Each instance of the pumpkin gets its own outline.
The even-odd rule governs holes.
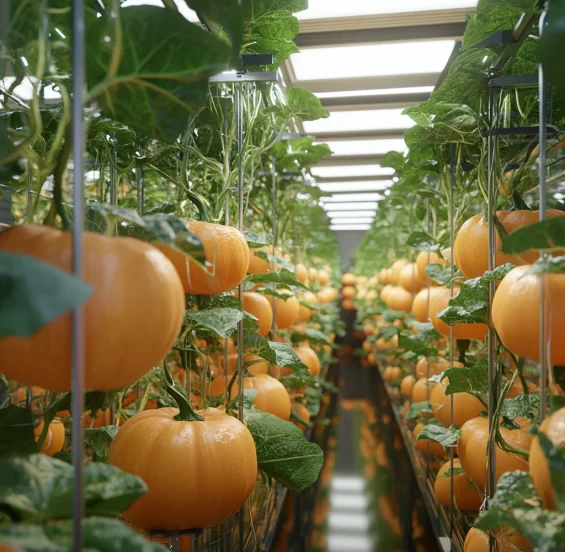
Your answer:
[[[451,480],[453,477],[453,503],[456,508],[462,511],[469,511],[478,512],[483,501],[483,497],[477,488],[473,486],[465,473],[455,473],[452,477],[446,474],[451,471],[451,461],[449,460],[443,464],[438,473],[434,485],[434,491],[438,503],[449,508],[452,502],[451,489]],[[461,470],[461,462],[456,457],[453,461],[453,470]]]
[[[314,314],[315,310],[301,304],[299,304],[299,313],[298,320],[301,322],[305,322],[309,320]],[[302,299],[303,301],[313,305],[317,304],[317,296],[313,293],[308,291],[303,294]]]
[[[255,254],[259,252],[269,255],[273,254],[273,246],[263,246],[265,247],[250,249],[249,252],[249,257],[247,269],[247,274],[265,274],[271,272],[271,263]]]
[[[428,321],[428,303],[429,291],[426,287],[416,294],[413,300],[412,307],[412,313],[418,322],[424,323]]]
[[[318,272],[316,268],[312,267],[311,266],[308,270],[308,278],[311,283],[313,283],[317,282],[318,278]]]
[[[503,527],[496,531],[495,544],[495,548],[496,552],[534,552],[527,538],[514,530]],[[488,534],[475,528],[471,528],[466,537],[464,545],[464,552],[490,552],[490,540]]]
[[[276,325],[278,329],[288,329],[297,321],[300,310],[300,305],[295,295],[291,292],[287,290],[277,290],[278,293],[286,297],[287,299],[277,298],[275,304],[275,313]]]
[[[126,387],[138,380],[167,354],[175,341],[183,320],[185,300],[180,280],[170,261],[154,247],[138,240],[120,237],[110,238],[88,232],[83,235],[83,279],[93,287],[93,293],[84,306],[84,330],[85,353],[84,359],[85,387],[92,390],[105,391]],[[52,391],[69,391],[71,387],[71,312],[53,320],[29,337],[9,336],[0,339],[0,355],[3,374],[26,385],[36,385]],[[72,245],[70,233],[43,226],[25,224],[13,227],[0,234],[0,250],[32,256],[65,271],[71,272]]]
[[[310,347],[304,346],[299,347],[295,347],[294,350],[297,355],[300,359],[308,368],[312,376],[318,376],[321,371],[321,367],[319,358],[315,351]]]
[[[259,326],[259,334],[263,336],[268,335],[272,328],[273,320],[273,313],[270,301],[262,294],[255,292],[245,292],[243,295],[243,309],[250,314],[257,318]]]
[[[453,422],[457,427],[462,427],[464,423],[478,416],[485,408],[479,399],[468,393],[463,392],[452,394],[454,396],[446,395],[446,388],[449,383],[449,378],[445,377],[441,383],[436,383],[431,392],[430,397],[430,401],[433,412],[436,418],[446,427],[451,426],[452,404],[453,397]],[[462,364],[454,368],[461,368]]]
[[[224,522],[237,511],[252,493],[257,476],[257,457],[253,439],[248,429],[240,421],[221,410],[212,408],[198,412],[204,421],[179,421],[174,418],[180,413],[177,408],[163,408],[139,412],[123,424],[110,447],[109,460],[111,464],[142,479],[148,486],[148,493],[133,503],[123,516],[126,521],[147,530],[172,531],[207,528]]]
[[[318,272],[318,283],[322,286],[329,284],[330,280],[330,274],[324,269],[323,269]]]
[[[488,269],[488,219],[479,213],[467,220],[460,229],[455,239],[454,246],[454,259],[461,272],[468,278],[474,278],[482,276]],[[497,217],[502,226],[510,233],[516,230],[539,222],[539,211],[519,210],[515,211],[497,211]],[[535,251],[524,252],[519,257],[506,254],[501,251],[501,241],[497,231],[495,231],[496,243],[496,267],[509,263],[517,265],[521,265],[534,263],[539,257],[539,252]],[[548,219],[565,216],[565,212],[552,209],[548,209],[546,215]],[[565,251],[555,251],[553,255],[563,255]]]
[[[197,295],[213,295],[231,291],[239,285],[246,275],[249,263],[249,248],[243,234],[233,227],[198,221],[187,221],[187,229],[192,232],[201,240],[204,249],[205,267],[200,264],[180,251],[165,244],[155,244],[173,263],[180,277],[185,292]]]
[[[273,414],[284,420],[290,420],[291,402],[289,394],[283,384],[273,377],[267,374],[259,374],[254,377],[244,377],[244,389],[257,390],[257,395],[253,404],[261,411]],[[218,396],[226,391],[225,378],[218,378],[211,383],[208,387],[208,392],[213,396]],[[232,387],[231,392],[231,398],[236,397],[238,390],[237,380]]]
[[[416,263],[409,263],[401,269],[399,276],[399,282],[400,286],[411,293],[416,293],[422,289],[426,283],[426,278],[421,278]]]
[[[390,309],[398,311],[410,312],[412,307],[413,298],[412,293],[408,292],[403,288],[399,286],[395,286],[391,288],[386,297],[386,302]]]
[[[295,271],[296,277],[298,281],[304,284],[308,279],[308,270],[304,264],[300,263],[298,263],[295,267]]]
[[[65,429],[61,420],[53,419],[50,423],[48,428],[46,437],[41,448],[41,453],[42,453],[48,456],[52,456],[56,453],[61,451],[63,448],[65,440]],[[41,421],[38,426],[34,430],[35,439],[37,442],[40,437],[44,427],[44,421]]]

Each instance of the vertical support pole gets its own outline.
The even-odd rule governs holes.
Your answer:
[[[272,223],[273,245],[273,249],[272,253],[274,256],[277,245],[278,237],[278,220],[276,190],[276,159],[273,155],[271,163],[271,189],[273,210],[272,211]],[[276,335],[276,297],[272,295],[272,306],[273,318],[271,332],[271,337],[272,341],[275,341]],[[276,286],[273,283],[273,290]]]
[[[456,157],[455,152],[455,146],[452,142],[450,145],[450,161],[449,184],[449,221],[450,243],[450,273],[451,283],[450,294],[452,299],[454,294],[453,286],[454,270],[454,257],[453,253],[454,245],[454,192],[455,170]],[[449,450],[450,454],[450,539],[453,540],[454,518],[454,512],[455,508],[454,499],[454,449],[451,445]],[[454,358],[454,349],[455,345],[454,338],[454,327],[450,326],[449,368],[453,368]],[[450,394],[450,426],[454,425],[454,395]]]
[[[495,493],[496,487],[496,440],[493,428],[496,421],[494,417],[497,405],[498,386],[496,380],[496,371],[495,358],[496,338],[494,330],[489,325],[488,336],[488,416],[489,430],[487,484],[487,506]],[[489,123],[488,148],[488,260],[489,271],[496,267],[496,229],[494,221],[496,214],[495,177],[494,171],[496,139],[492,131],[499,122],[495,118],[495,113],[498,94],[493,89],[489,87],[488,116]],[[489,282],[489,317],[495,290],[495,282]],[[489,550],[494,552],[495,546],[494,540],[491,535],[489,539]]]
[[[426,284],[428,292],[427,298],[426,311],[427,320],[430,321],[430,298],[431,282],[430,278],[426,274]],[[426,228],[428,235],[431,234],[430,200],[426,199]],[[426,477],[430,472],[430,453],[431,444],[429,440],[426,441]],[[429,383],[426,381],[426,398],[429,406],[430,394]],[[429,361],[426,364],[426,379],[430,378],[429,369]],[[427,253],[427,264],[430,265],[431,255],[429,250]]]
[[[85,99],[85,25],[83,0],[72,0],[72,121],[71,126],[73,173],[73,218],[72,241],[72,262],[73,274],[80,278],[82,274],[82,243],[84,223],[84,186],[83,182],[85,143],[84,105]],[[83,478],[84,449],[83,428],[84,392],[85,387],[84,366],[85,357],[84,344],[84,317],[83,308],[79,306],[72,312],[72,405],[71,412],[73,421],[72,428],[72,455],[74,470],[73,505],[73,552],[83,551],[83,542],[82,521],[84,513]]]
[[[138,199],[137,205],[138,213],[142,216],[145,209],[145,184],[143,176],[143,168],[137,167],[135,172],[136,180],[136,184]],[[168,190],[168,183],[167,188]]]
[[[548,88],[545,81],[543,64],[541,62],[538,67],[539,83],[539,154],[538,158],[539,170],[539,210],[540,222],[546,220],[546,211],[547,207],[546,194],[547,162],[547,134],[548,112]],[[548,369],[548,355],[546,349],[547,334],[546,327],[545,282],[546,278],[543,273],[540,277],[540,323],[539,330],[540,384],[540,423],[545,419],[547,412],[547,391]],[[541,37],[543,32],[548,6],[546,1],[539,25]],[[542,253],[540,258],[544,258],[546,254]]]
[[[243,231],[243,215],[244,203],[243,182],[244,178],[243,171],[243,126],[242,85],[235,85],[235,102],[237,137],[237,142],[238,184],[237,194],[238,204],[238,227],[239,231]],[[239,419],[243,422],[243,347],[244,331],[243,320],[238,323],[238,340],[237,359],[238,381],[239,413]],[[239,512],[239,549],[244,551],[244,508],[242,507]],[[240,283],[238,287],[238,296],[241,302],[243,299],[243,285]]]

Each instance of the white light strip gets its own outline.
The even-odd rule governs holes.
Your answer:
[[[337,231],[366,231],[371,228],[371,224],[343,224],[345,225],[338,224],[334,224],[330,226],[330,230]]]
[[[333,476],[331,483],[331,489],[334,491],[341,491],[360,492],[365,489],[365,480],[361,477],[351,476],[347,477],[343,476]]]
[[[198,18],[196,14],[193,10],[189,9],[184,1],[174,0],[180,14],[187,19],[192,22],[198,22]],[[127,0],[121,4],[121,7],[124,7],[140,5],[150,5],[160,7],[165,7],[162,0]]]
[[[372,223],[375,217],[352,217],[350,218],[332,218],[332,225],[345,225],[354,224],[367,225]]]
[[[349,97],[353,98],[358,97],[392,95],[428,93],[432,94],[434,87],[432,86],[425,86],[421,87],[394,88],[386,89],[365,90],[351,91],[319,92],[314,94],[320,99],[331,98],[345,98]]]
[[[353,165],[349,166],[320,166],[312,168],[312,173],[315,177],[324,178],[336,178],[382,176],[390,176],[395,173],[394,169],[377,165]]]
[[[383,198],[385,194],[373,193],[355,193],[349,194],[345,193],[343,194],[339,194],[329,197],[325,197],[320,201],[324,204],[331,203],[336,203],[356,201],[377,201]]]
[[[328,520],[328,528],[331,533],[337,533],[338,531],[367,532],[369,528],[369,517],[358,514],[330,513]]]
[[[330,511],[366,511],[368,507],[368,500],[366,496],[362,494],[353,494],[334,492],[330,492]]]
[[[327,214],[331,219],[337,219],[357,217],[365,218],[370,220],[358,221],[361,222],[371,222],[375,215],[375,211],[368,210],[366,211],[328,211]],[[341,222],[340,220],[335,222]]]
[[[377,202],[349,202],[347,203],[334,203],[324,204],[323,207],[327,212],[332,211],[356,211],[377,210]]]
[[[357,110],[347,111],[332,111],[328,118],[311,121],[305,121],[303,124],[305,132],[314,135],[325,132],[339,132],[371,130],[404,130],[412,127],[416,123],[408,116],[402,114],[403,109],[392,109]],[[323,136],[318,136],[319,140],[323,142]]]
[[[383,155],[391,151],[404,152],[408,149],[403,138],[399,139],[379,140],[357,140],[337,141],[329,142],[328,144],[334,155],[338,156],[357,155]]]
[[[386,181],[364,182],[352,182],[320,183],[317,184],[322,191],[335,193],[342,192],[367,192],[382,191],[392,186],[393,182],[391,179]],[[327,198],[323,199],[327,201]]]

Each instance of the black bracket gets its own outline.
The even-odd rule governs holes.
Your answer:
[[[253,66],[259,66],[274,65],[274,54],[244,54],[240,57],[244,66],[248,67]]]

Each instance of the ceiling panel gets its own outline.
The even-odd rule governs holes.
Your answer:
[[[336,141],[328,143],[334,155],[342,156],[343,155],[382,155],[392,151],[399,151],[403,152],[408,149],[403,138],[391,140],[356,140]]]
[[[352,166],[322,166],[314,167],[311,172],[315,177],[328,178],[342,178],[349,177],[372,176],[392,176],[394,173],[394,169],[377,165],[354,165]]]
[[[393,184],[393,180],[384,180],[382,181],[371,181],[365,182],[361,181],[355,182],[338,182],[330,183],[318,182],[318,185],[323,192],[345,195],[354,194],[358,192],[376,192],[385,190]],[[334,195],[332,198],[325,198],[324,201],[329,201],[339,197]]]
[[[344,111],[332,112],[328,118],[315,121],[310,121],[304,122],[304,129],[306,133],[313,134],[329,132],[389,130],[404,130],[414,126],[415,123],[407,116],[402,114],[403,109],[396,109],[365,110],[353,111]]]

